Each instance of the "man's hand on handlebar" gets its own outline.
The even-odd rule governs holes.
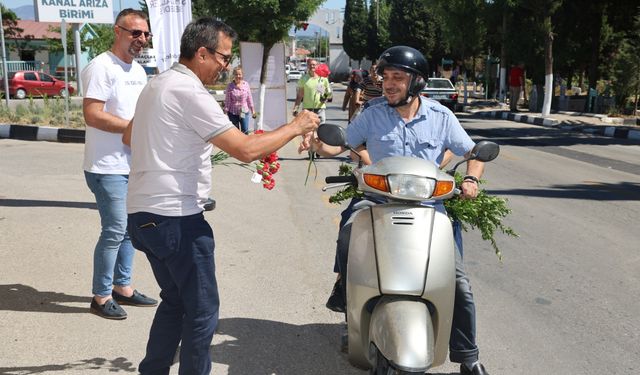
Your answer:
[[[460,186],[461,192],[460,197],[463,199],[474,199],[477,197],[478,193],[478,183],[472,180],[465,179],[467,180],[463,180],[462,184]]]

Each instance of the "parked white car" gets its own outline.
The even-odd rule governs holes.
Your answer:
[[[421,91],[421,95],[435,100],[447,107],[452,111],[455,111],[458,103],[458,94],[456,89],[449,79],[445,78],[428,78],[428,82],[425,88]]]
[[[287,82],[291,81],[292,80],[298,80],[302,78],[302,74],[300,71],[296,70],[290,70],[288,74],[287,72]]]

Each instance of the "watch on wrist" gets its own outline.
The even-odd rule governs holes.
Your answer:
[[[465,177],[464,175],[463,181],[471,181],[477,183],[475,184],[479,184],[479,179],[476,177],[472,175],[466,175]]]

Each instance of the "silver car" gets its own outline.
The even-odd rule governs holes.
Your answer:
[[[429,78],[427,85],[421,92],[421,95],[437,101],[447,107],[452,111],[456,111],[456,106],[458,102],[458,92],[449,79],[445,78]]]

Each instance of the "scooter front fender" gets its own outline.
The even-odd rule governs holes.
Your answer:
[[[383,297],[376,305],[371,315],[369,334],[370,341],[369,356],[369,362],[373,365],[375,361],[375,349],[370,345],[375,345],[383,356],[400,370],[411,372],[423,372],[432,367],[434,360],[434,330],[430,312],[425,301],[400,297]]]

